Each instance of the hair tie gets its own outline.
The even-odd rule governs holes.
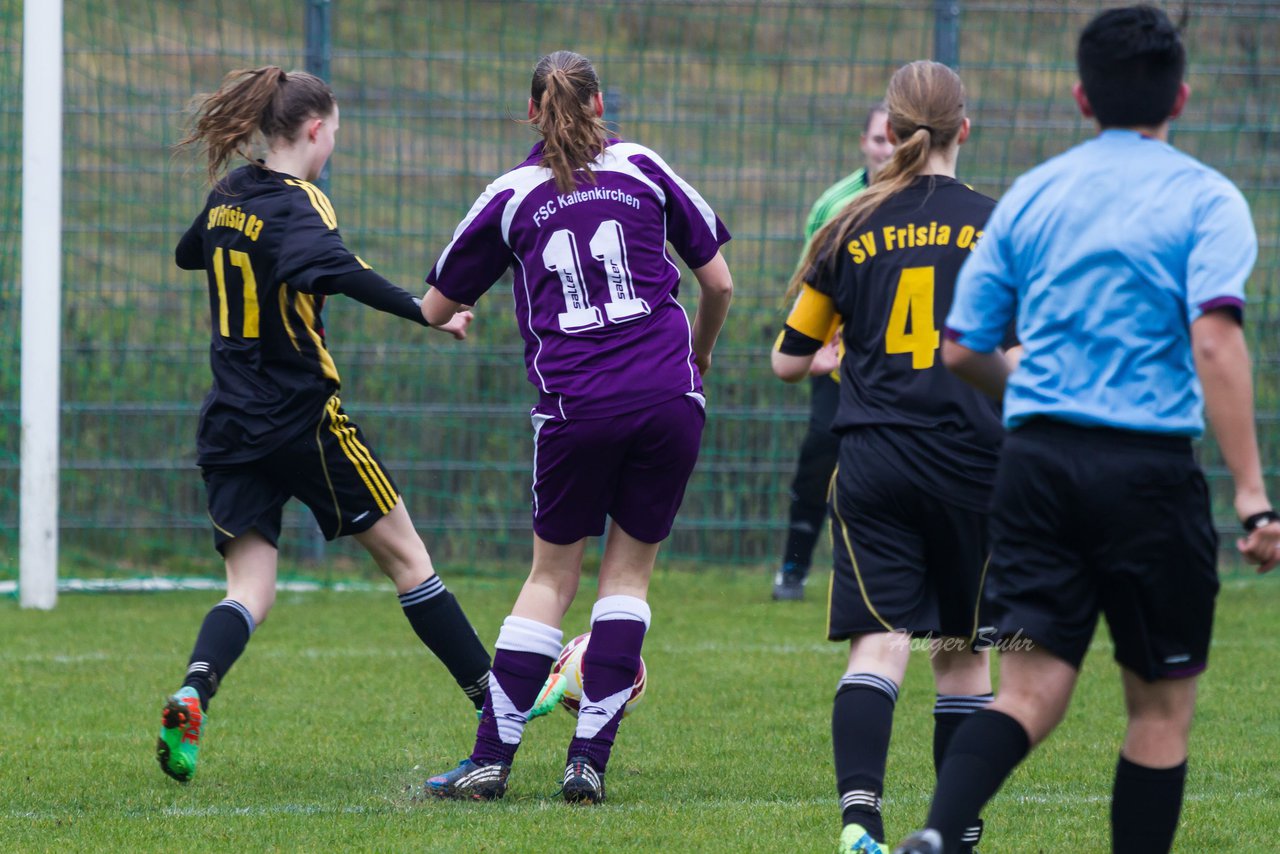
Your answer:
[[[934,130],[931,126],[925,124],[921,124],[917,126],[916,130],[922,129],[928,131],[932,137]]]

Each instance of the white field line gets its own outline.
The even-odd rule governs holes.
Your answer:
[[[57,590],[61,593],[92,592],[160,592],[226,590],[226,579],[141,577],[114,579],[59,579]],[[344,582],[282,581],[277,584],[277,590],[284,592],[316,592],[325,591],[348,592],[389,592],[393,589],[386,583],[355,581]],[[18,587],[17,581],[2,581],[0,585],[0,595],[15,595]]]
[[[115,579],[59,579],[57,590],[61,593],[88,592],[158,592],[224,590],[226,583],[224,579],[214,578],[194,578],[139,577]],[[283,581],[278,583],[277,590],[287,592],[389,592],[391,588],[384,582],[347,581],[341,582]],[[1235,578],[1222,581],[1223,589],[1239,589],[1256,585],[1259,581],[1249,578]],[[0,595],[15,595],[18,591],[18,581],[0,581]]]
[[[228,806],[177,806],[110,812],[111,818],[198,817],[226,818],[280,815],[377,815],[431,809],[430,803],[411,803],[407,799],[380,805],[272,804],[240,807]],[[796,799],[752,799],[736,800],[717,798],[686,801],[682,805],[685,810],[792,809],[799,807],[828,807],[837,802],[832,798]],[[996,795],[1000,800],[1024,805],[1075,806],[1110,802],[1110,794],[1046,794],[1009,792]],[[10,810],[0,812],[0,819],[52,821],[71,817],[80,822],[92,817],[79,810],[62,812],[47,810]],[[1183,799],[1188,802],[1249,801],[1270,798],[1269,794],[1259,788],[1229,793],[1188,792]],[[931,799],[931,795],[921,793],[908,796],[885,797],[886,805],[925,806]],[[604,808],[610,811],[650,813],[653,804],[646,803],[612,804]],[[520,805],[535,810],[558,808],[560,802],[556,797]]]
[[[645,650],[668,655],[710,654],[714,655],[799,656],[833,657],[837,654],[844,656],[844,645],[827,642],[810,644],[760,644],[706,641],[694,644],[669,644],[654,640],[646,643]],[[297,660],[381,659],[418,657],[426,652],[407,636],[404,646],[392,648],[382,647],[345,647],[337,640],[334,646],[316,647],[303,650],[284,649],[265,644],[254,645],[252,654],[255,658]],[[6,655],[5,662],[11,664],[43,664],[71,666],[118,660],[118,654],[105,651],[92,651],[79,653],[50,651],[20,655]],[[1256,650],[1280,648],[1280,636],[1259,637],[1255,636],[1247,639],[1234,640],[1212,640],[1211,647],[1215,650]],[[130,661],[168,661],[173,657],[166,653],[130,653]],[[1109,640],[1097,640],[1091,644],[1090,651],[1100,655],[1114,648]]]

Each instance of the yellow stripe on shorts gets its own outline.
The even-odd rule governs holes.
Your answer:
[[[847,526],[839,512],[838,501],[832,501],[832,513],[835,519],[839,523],[842,539],[850,559],[858,587],[865,605],[873,617],[889,632],[895,631],[894,627],[883,618],[872,604],[870,600],[855,557]],[[838,474],[838,466],[833,476],[833,484]],[[830,607],[827,614],[830,621]]]
[[[341,403],[336,395],[330,398],[327,408],[330,419],[329,429],[338,440],[343,452],[353,464],[378,504],[384,515],[389,514],[398,501],[398,496],[388,480],[367,449],[357,438],[355,428],[347,424],[347,416],[338,411]]]

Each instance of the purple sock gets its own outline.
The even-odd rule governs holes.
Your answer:
[[[479,764],[498,762],[511,763],[518,748],[527,717],[547,677],[559,651],[561,634],[560,630],[524,618],[508,617],[499,635],[487,691],[471,760]]]
[[[568,757],[586,756],[597,771],[605,771],[624,709],[639,670],[641,649],[647,627],[648,607],[643,601],[632,597],[612,596],[599,601],[593,615],[591,637],[583,658],[583,693],[575,736],[572,740],[568,752]],[[615,610],[607,620],[597,618],[605,602],[624,609],[622,620]]]

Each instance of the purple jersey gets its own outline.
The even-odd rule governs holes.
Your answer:
[[[678,301],[679,271],[665,251],[668,241],[687,265],[695,269],[711,261],[730,234],[697,191],[676,175],[656,153],[638,144],[613,140],[591,167],[597,183],[581,178],[575,192],[559,193],[549,168],[540,165],[542,142],[520,166],[495,180],[474,204],[425,281],[450,299],[471,306],[512,266],[516,316],[523,339],[529,380],[540,390],[539,412],[560,417],[604,417],[640,409],[684,394],[701,392],[701,378],[693,362],[690,321]]]

